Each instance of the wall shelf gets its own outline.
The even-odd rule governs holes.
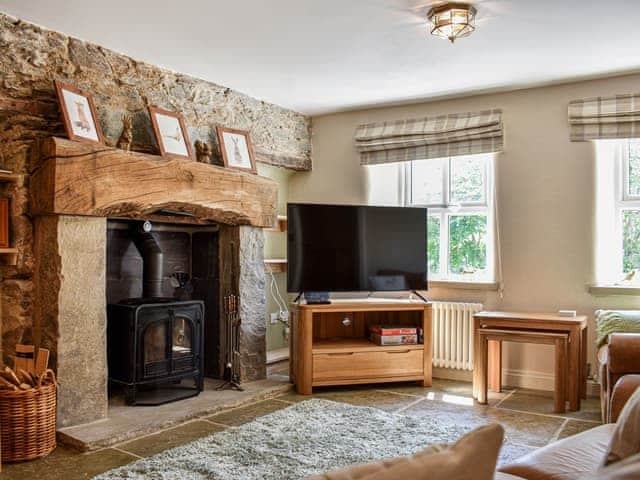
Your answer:
[[[264,262],[265,267],[265,271],[269,273],[285,273],[287,270],[287,259],[265,259]]]
[[[0,183],[9,183],[18,181],[19,175],[9,172],[0,171]]]
[[[266,231],[271,232],[286,232],[287,230],[287,217],[284,215],[278,215],[277,218],[276,223],[277,224],[272,227],[266,229]]]
[[[0,248],[0,264],[9,265],[17,265],[17,257],[19,252],[17,248]]]

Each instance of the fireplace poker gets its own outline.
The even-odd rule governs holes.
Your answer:
[[[228,380],[218,388],[220,390],[229,387],[242,391],[244,390],[240,385],[240,363],[239,340],[239,335],[241,320],[239,314],[238,297],[232,294],[224,297],[223,302],[226,320],[226,350],[225,377]]]
[[[223,298],[223,306],[225,311],[226,321],[226,349],[225,378],[228,380],[218,388],[220,390],[229,387],[237,390],[244,391],[240,384],[240,362],[241,358],[240,353],[240,331],[241,319],[239,313],[239,297],[232,293]],[[231,286],[236,285],[236,259],[235,242],[230,242],[230,246]]]

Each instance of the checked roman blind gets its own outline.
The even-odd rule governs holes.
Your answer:
[[[360,154],[362,165],[368,165],[475,154],[503,151],[503,132],[502,109],[487,110],[397,121],[363,124],[357,128],[355,136],[356,147]]]
[[[571,101],[568,108],[571,141],[582,141],[599,139],[635,138],[640,137],[640,94],[627,94],[608,97],[600,97]]]

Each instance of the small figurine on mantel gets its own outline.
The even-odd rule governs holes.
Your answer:
[[[117,143],[117,148],[130,151],[133,138],[132,121],[132,116],[124,114],[122,118],[123,128],[122,132]]]
[[[196,139],[195,145],[196,153],[196,158],[198,162],[210,164],[211,162],[212,150],[211,146],[207,143]]]

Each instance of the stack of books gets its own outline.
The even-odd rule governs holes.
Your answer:
[[[418,343],[418,328],[409,326],[374,325],[369,327],[370,340],[377,345],[413,345]]]

